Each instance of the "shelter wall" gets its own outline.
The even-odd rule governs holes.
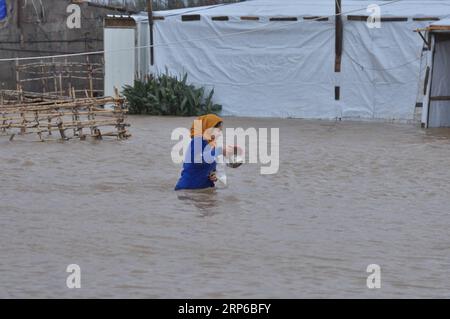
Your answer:
[[[268,18],[254,20],[235,17],[216,19],[212,16],[199,16],[197,20],[184,20],[178,16],[155,21],[155,61],[154,72],[164,72],[167,67],[171,73],[178,75],[187,72],[191,83],[215,89],[216,102],[223,104],[224,114],[244,116],[265,116],[307,118],[361,118],[399,120],[413,120],[416,105],[423,97],[424,64],[427,60],[422,39],[412,31],[430,24],[427,20],[402,19],[383,22],[381,29],[368,29],[365,19],[356,20],[344,19],[344,40],[341,73],[335,73],[335,23],[333,18],[316,21],[300,18],[289,21],[272,21]],[[336,96],[336,87],[340,88],[339,97]]]

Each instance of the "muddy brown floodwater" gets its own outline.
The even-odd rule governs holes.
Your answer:
[[[238,118],[226,118],[225,125],[229,127],[280,127],[280,169],[277,175],[260,176],[258,164],[246,164],[235,170],[228,170],[229,187],[214,192],[185,195],[173,191],[181,167],[171,162],[170,152],[174,143],[170,138],[173,128],[190,126],[191,118],[130,117],[132,138],[127,141],[77,141],[44,143],[0,138],[0,298],[36,297],[215,298],[260,298],[341,297],[345,298],[414,297],[450,297],[450,130],[423,130],[415,126],[398,124]],[[378,264],[381,268],[381,289],[368,289],[366,284],[368,264]],[[66,268],[70,263],[81,266],[81,289],[68,289]]]

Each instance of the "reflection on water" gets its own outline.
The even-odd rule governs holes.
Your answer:
[[[133,139],[125,141],[37,143],[19,140],[13,142],[0,138],[0,297],[132,297],[155,298],[168,297],[189,298],[251,297],[258,298],[283,297],[450,297],[450,197],[449,184],[450,130],[423,130],[415,126],[394,124],[238,118],[225,118],[226,127],[280,127],[280,171],[275,175],[262,176],[258,165],[244,165],[237,169],[227,169],[228,188],[200,191],[173,191],[182,166],[171,162],[170,151],[175,142],[169,139],[175,127],[190,127],[191,118],[131,117]],[[383,287],[379,290],[366,289],[366,267],[373,263],[381,265]],[[82,290],[66,289],[66,266],[75,263],[81,266],[82,273]]]
[[[440,139],[449,142],[450,138],[450,129],[446,128],[430,128],[432,129],[423,130],[424,134],[430,139],[431,142],[434,139]]]
[[[217,194],[216,189],[210,188],[212,189],[198,190],[180,190],[176,192],[179,200],[184,201],[183,205],[192,205],[196,207],[201,217],[205,217],[212,216],[217,214],[218,202]]]

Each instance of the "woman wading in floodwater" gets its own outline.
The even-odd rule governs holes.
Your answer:
[[[227,150],[220,148],[216,148],[216,143],[218,136],[222,133],[223,120],[219,117],[213,114],[208,114],[197,118],[194,122],[191,129],[191,140],[187,150],[180,179],[176,185],[175,190],[190,189],[204,189],[214,187],[217,180],[216,173],[216,157],[222,153],[226,157]],[[234,152],[235,147],[231,147],[231,152]]]

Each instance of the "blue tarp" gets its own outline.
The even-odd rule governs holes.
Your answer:
[[[0,0],[0,20],[4,19],[5,17],[6,19],[7,13],[6,0]]]

